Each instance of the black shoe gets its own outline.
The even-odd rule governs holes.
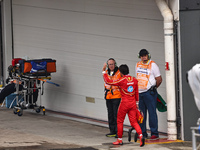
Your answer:
[[[132,129],[129,129],[128,134],[128,140],[130,143],[131,139],[131,135]]]
[[[117,135],[113,133],[109,133],[105,135],[108,137],[115,137]]]
[[[134,141],[137,142],[138,136],[137,132],[136,132],[134,137]]]

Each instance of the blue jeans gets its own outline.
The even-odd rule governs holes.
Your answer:
[[[144,116],[144,119],[142,124],[140,124],[140,126],[142,130],[143,135],[144,137],[148,137],[148,135],[146,131],[146,125],[147,115],[147,111],[148,109],[149,119],[149,125],[151,132],[151,136],[154,135],[159,136],[158,133],[158,122],[156,109],[157,101],[157,92],[155,89],[154,91],[148,90],[148,91],[141,93],[139,93],[139,109],[143,112]]]

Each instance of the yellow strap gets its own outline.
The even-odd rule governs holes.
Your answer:
[[[39,79],[49,79],[50,81],[51,77],[42,77]]]

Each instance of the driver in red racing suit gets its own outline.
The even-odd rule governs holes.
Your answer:
[[[123,130],[123,124],[126,114],[128,114],[129,120],[132,127],[135,128],[136,131],[139,136],[140,140],[140,145],[141,147],[144,146],[144,139],[142,133],[142,131],[137,121],[136,116],[136,110],[138,107],[139,98],[138,87],[138,80],[133,77],[129,75],[129,69],[127,65],[125,64],[120,66],[119,68],[122,78],[118,79],[119,80],[114,81],[108,78],[108,74],[105,72],[107,63],[106,65],[106,62],[103,67],[103,72],[102,72],[105,83],[110,85],[119,86],[119,87],[121,94],[121,102],[119,108],[118,107],[117,122],[118,138],[116,142],[113,142],[114,145],[121,145],[123,144],[122,140]],[[137,105],[136,103],[137,101]]]

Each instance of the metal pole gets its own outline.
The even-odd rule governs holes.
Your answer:
[[[195,131],[196,130],[192,129],[192,142],[193,150],[196,150],[196,142]]]

